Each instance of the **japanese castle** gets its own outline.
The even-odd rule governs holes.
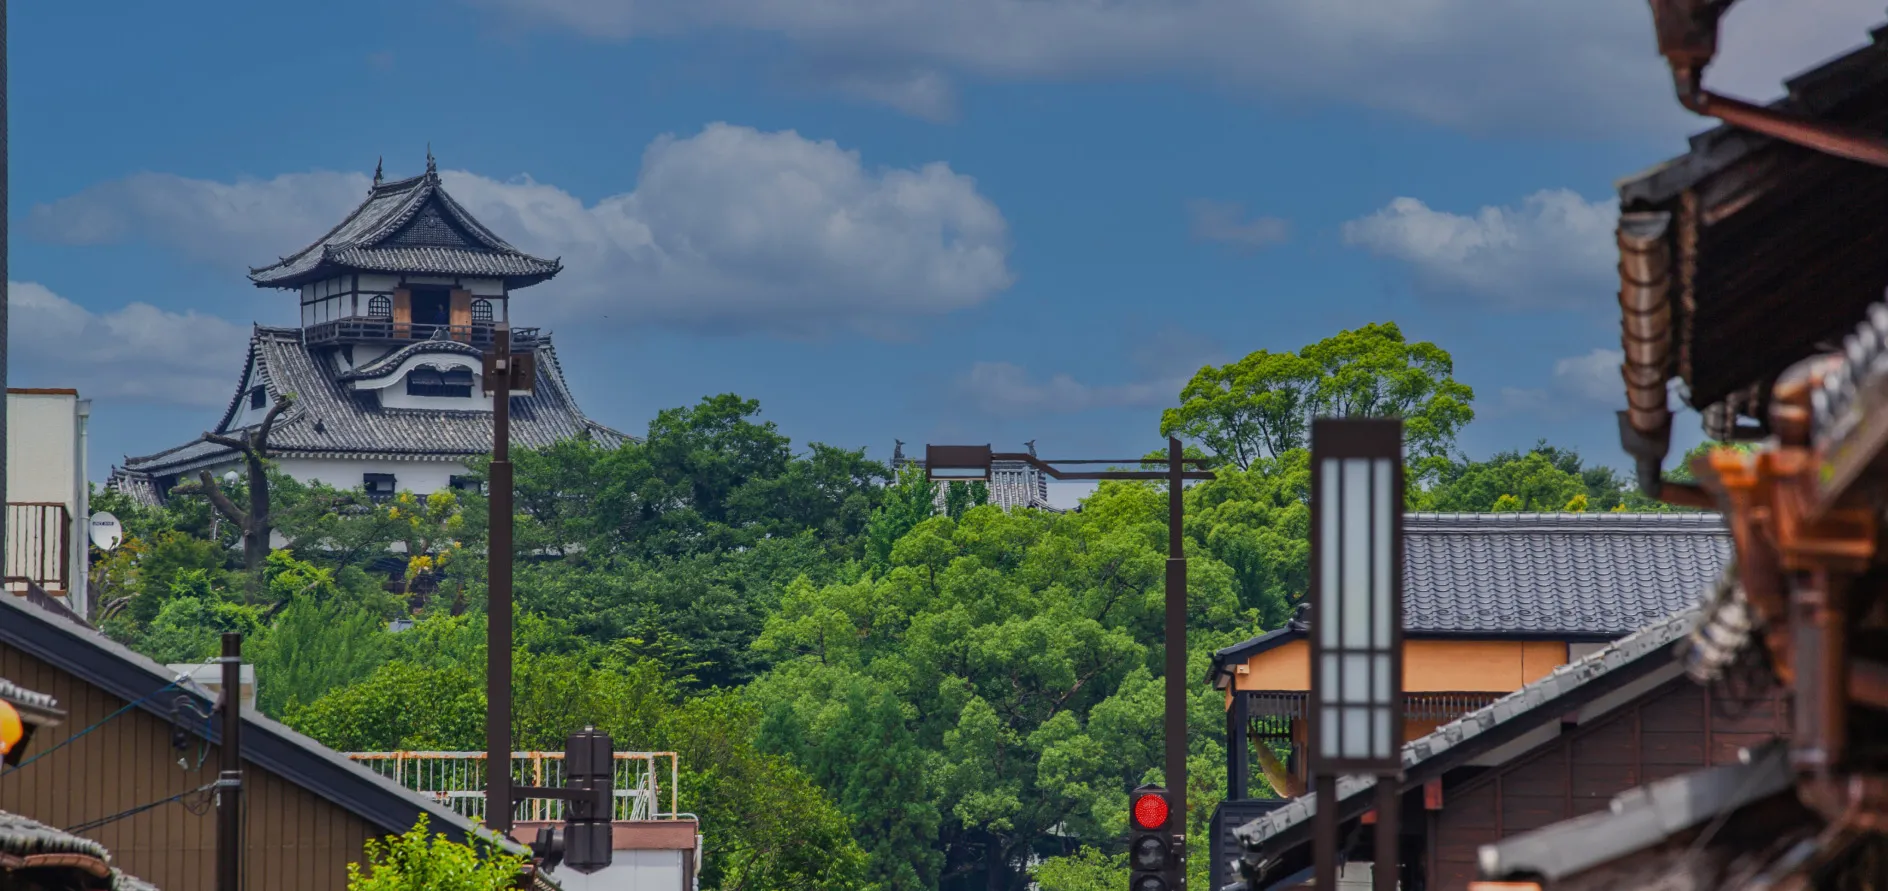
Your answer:
[[[255,286],[297,292],[302,316],[298,328],[256,325],[234,394],[212,432],[227,435],[258,426],[279,397],[293,396],[268,439],[270,454],[288,476],[383,497],[403,490],[420,494],[466,485],[466,460],[491,452],[493,398],[482,389],[482,354],[492,346],[495,326],[510,324],[509,301],[515,291],[554,278],[562,263],[522,253],[481,224],[444,190],[430,151],[424,175],[385,182],[378,167],[368,197],[344,220],[312,245],[249,274]],[[511,440],[517,447],[541,447],[570,437],[590,437],[611,446],[625,441],[625,435],[587,419],[567,389],[548,331],[513,327],[513,351],[534,353],[535,387],[510,393]],[[168,450],[128,460],[113,472],[111,486],[148,503],[160,503],[177,483],[208,469],[214,476],[241,464],[240,454],[203,436]]]

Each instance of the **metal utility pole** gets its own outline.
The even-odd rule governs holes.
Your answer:
[[[1176,437],[1169,437],[1166,473],[1169,487],[1169,557],[1166,564],[1165,593],[1165,778],[1175,816],[1169,823],[1173,836],[1174,888],[1185,888],[1186,865],[1185,836],[1187,826],[1186,727],[1186,677],[1187,565],[1184,551],[1183,502],[1184,463],[1181,443]]]
[[[7,408],[5,394],[7,388],[9,269],[8,263],[9,243],[8,213],[0,212],[0,540],[5,540],[6,527],[7,429]],[[0,209],[4,209],[10,196],[8,126],[8,96],[6,36],[6,1],[0,0]]]
[[[486,363],[486,379],[493,398],[493,447],[489,486],[487,717],[487,766],[486,826],[507,836],[513,824],[510,764],[512,693],[512,569],[513,477],[509,454],[509,403],[513,375],[509,326],[502,324],[494,328],[493,352]]]
[[[217,891],[240,891],[242,884],[241,860],[242,848],[242,790],[241,643],[241,634],[232,632],[222,635],[221,678],[221,713],[220,774],[216,785],[218,814],[217,831]]]

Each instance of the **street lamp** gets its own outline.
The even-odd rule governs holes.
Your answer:
[[[1403,732],[1402,671],[1402,515],[1404,491],[1400,419],[1314,419],[1311,452],[1310,594],[1312,605],[1309,761],[1317,802],[1314,823],[1317,888],[1336,887],[1336,779],[1341,773],[1377,776],[1376,854],[1372,873],[1377,891],[1396,888],[1398,813],[1397,783]]]
[[[926,446],[925,471],[928,480],[938,482],[990,481],[995,462],[1020,462],[1060,481],[1167,480],[1169,489],[1169,544],[1165,588],[1165,781],[1174,817],[1171,822],[1173,877],[1168,886],[1176,891],[1184,887],[1184,843],[1186,803],[1186,687],[1186,562],[1184,553],[1182,488],[1184,481],[1213,479],[1212,471],[1184,469],[1187,465],[1204,466],[1204,460],[1184,458],[1178,438],[1168,437],[1168,457],[1115,460],[1044,460],[1028,453],[996,453],[988,446]],[[1150,465],[1165,465],[1165,470],[1124,470],[1074,471],[1062,469],[1056,465]]]

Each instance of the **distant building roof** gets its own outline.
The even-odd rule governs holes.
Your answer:
[[[1063,510],[1052,505],[1048,496],[1048,476],[1039,469],[1023,461],[993,461],[991,468],[992,479],[988,481],[989,502],[1005,508],[1025,507],[1061,514]],[[891,464],[894,472],[907,465],[923,468],[926,462],[920,458],[907,458],[903,452],[903,442],[896,439]],[[945,506],[946,487],[940,484],[936,500],[937,510],[943,511]],[[1035,444],[1033,440],[1025,444],[1030,455],[1035,455]]]
[[[1620,636],[1691,605],[1729,561],[1731,542],[1721,515],[1713,513],[1601,513],[1518,513],[1407,514],[1405,518],[1404,625],[1407,636],[1505,636],[1605,640]],[[1227,666],[1304,636],[1315,615],[1215,653],[1214,674],[1218,678]]]
[[[52,869],[63,869],[85,874],[99,882],[77,886],[109,888],[113,891],[157,891],[155,886],[128,875],[110,866],[110,853],[98,842],[50,827],[20,815],[0,810],[0,877],[14,870],[29,869],[37,873]]]
[[[250,270],[250,278],[259,287],[291,288],[345,271],[501,278],[513,289],[550,279],[562,269],[559,261],[540,259],[517,250],[479,222],[445,191],[429,152],[428,170],[420,176],[384,183],[377,181],[366,198],[349,216],[313,244],[270,265]]]
[[[270,438],[271,451],[282,457],[427,458],[461,459],[491,451],[493,415],[488,411],[401,409],[362,405],[343,384],[349,376],[334,365],[334,350],[304,345],[299,328],[256,327],[248,356],[260,360],[262,381],[271,400],[293,393],[295,403],[279,418]],[[568,391],[548,333],[536,339],[536,387],[530,395],[513,397],[510,404],[511,442],[518,447],[541,447],[584,435],[613,446],[630,438],[586,417]],[[138,486],[136,478],[186,472],[231,459],[232,450],[201,438],[154,455],[128,458],[113,484],[122,491]],[[423,341],[394,352],[403,359],[427,351],[466,353],[474,348],[451,341]],[[237,392],[216,431],[229,432],[244,393]],[[384,364],[376,361],[362,369],[367,372]]]

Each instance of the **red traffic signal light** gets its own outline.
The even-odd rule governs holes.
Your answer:
[[[1162,829],[1167,825],[1169,818],[1169,805],[1164,794],[1148,792],[1137,795],[1132,805],[1132,815],[1137,828],[1150,831]]]

